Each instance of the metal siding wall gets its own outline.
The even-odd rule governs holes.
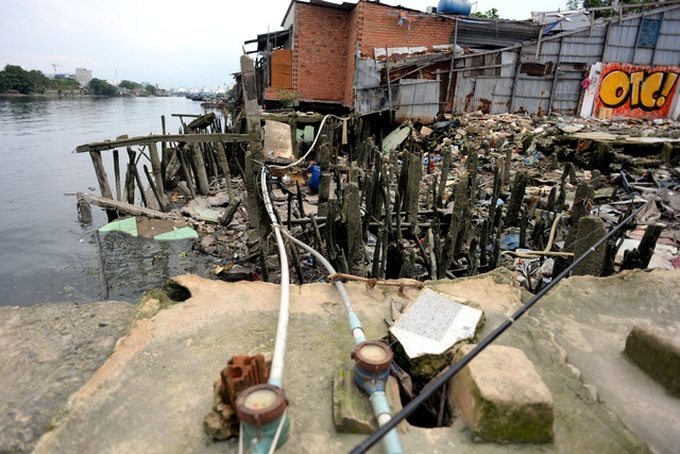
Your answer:
[[[573,116],[577,115],[577,110],[580,103],[581,92],[582,88],[580,84],[581,82],[581,73],[573,71],[560,72],[560,74],[553,100],[553,112]]]
[[[512,93],[512,86],[514,82],[514,76],[512,77],[500,77],[496,79],[495,90],[491,110],[491,114],[501,114],[509,112]]]
[[[487,77],[478,77],[473,97],[468,111],[475,111],[480,110],[485,113],[490,113],[495,91],[496,79]]]
[[[399,85],[398,108],[395,117],[395,121],[401,121],[413,119],[417,121],[428,122],[433,120],[439,112],[440,86],[440,81],[432,80],[422,80],[402,79]]]
[[[543,115],[547,113],[551,87],[552,83],[552,77],[539,78],[522,75],[515,89],[515,99],[513,109],[515,112],[522,110],[532,114],[539,114]]]
[[[598,62],[635,63],[649,65],[653,56],[655,66],[671,66],[680,64],[680,7],[663,13],[663,21],[656,50],[648,48],[636,48],[640,18],[636,18],[619,23],[614,21],[608,24],[601,24],[561,38],[552,39],[548,38],[542,42],[538,62],[544,64],[550,62],[557,63],[560,50],[559,39],[563,40],[561,52],[561,68],[553,99],[553,110],[564,114],[575,115],[579,106],[582,91],[581,82],[584,74],[572,65],[581,62],[586,68]],[[514,78],[497,78],[494,92],[484,91],[491,88],[490,83],[481,78],[471,76],[465,77],[460,72],[455,91],[454,114],[478,110],[481,101],[493,95],[492,113],[501,113],[511,109],[515,112],[521,110],[531,113],[547,113],[552,86],[553,76],[533,77],[522,73],[515,89],[513,106],[508,105],[512,94]],[[535,62],[536,42],[524,44],[520,58],[520,62]],[[503,69],[504,75],[514,71],[514,67]],[[609,27],[609,37],[604,57],[605,41]],[[644,17],[661,18],[660,13]]]
[[[466,100],[471,99],[474,93],[476,82],[474,78],[470,77],[468,78],[462,77],[463,73],[459,73],[455,90],[455,94],[453,112],[454,114],[459,115],[466,112]]]
[[[379,87],[381,83],[380,73],[377,68],[376,61],[373,59],[357,59],[356,78],[357,89],[372,88]]]

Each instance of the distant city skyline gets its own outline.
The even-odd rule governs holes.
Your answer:
[[[251,0],[247,2],[229,2],[221,0],[197,0],[189,4],[175,0],[147,0],[143,1],[121,0],[105,3],[82,0],[23,0],[9,5],[9,0],[0,0],[5,7],[0,18],[0,65],[18,65],[27,70],[40,70],[46,75],[58,72],[75,72],[75,68],[92,69],[92,77],[110,81],[128,80],[139,83],[146,82],[165,88],[197,88],[233,85],[232,74],[239,71],[239,60],[245,42],[265,33],[278,30],[290,3],[284,0]],[[566,0],[503,2],[480,0],[473,3],[473,11],[484,12],[495,7],[503,19],[528,19],[533,11],[548,11],[566,8]],[[397,5],[423,11],[429,6],[437,6],[439,0],[382,0],[382,4]],[[333,4],[343,0],[332,0]]]

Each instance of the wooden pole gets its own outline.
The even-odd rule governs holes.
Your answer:
[[[165,192],[163,177],[162,178],[161,164],[156,143],[149,143],[149,153],[155,184],[160,194],[164,194]]]
[[[215,145],[217,153],[217,156],[221,170],[224,176],[226,186],[228,195],[230,201],[234,200],[235,196],[233,190],[231,178],[231,174],[229,166],[225,148],[222,142],[216,141]]]
[[[153,193],[159,205],[160,211],[166,212],[163,196],[156,184],[154,184],[153,178],[147,166],[144,164],[143,168]]]
[[[119,154],[118,149],[114,149],[113,152],[114,171],[115,175],[116,200],[121,201],[121,183],[119,161]]]
[[[101,194],[104,197],[111,199],[113,198],[110,186],[109,187],[108,178],[103,163],[101,153],[97,151],[91,151],[90,154],[100,188]],[[117,219],[118,215],[114,210],[107,210],[107,215],[109,222]]]
[[[135,205],[116,201],[108,198],[96,196],[92,194],[83,194],[83,199],[91,204],[99,206],[108,210],[113,210],[133,216],[143,216],[156,219],[177,220],[177,216],[169,213],[165,213],[155,210],[139,207]]]

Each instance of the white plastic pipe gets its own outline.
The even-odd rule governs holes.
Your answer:
[[[355,340],[355,346],[366,340],[363,329],[359,320],[351,305],[350,300],[343,283],[339,280],[334,282],[345,308],[348,316],[351,332]],[[327,259],[317,251],[311,247],[297,239],[285,230],[283,234],[295,244],[309,252],[322,264],[330,274],[335,274],[336,271]]]
[[[267,212],[271,220],[275,235],[280,258],[281,286],[278,324],[270,373],[269,383],[280,388],[283,388],[283,375],[289,316],[290,286],[288,261],[285,246],[281,234],[279,226],[267,188],[266,170],[261,170],[261,185],[263,198]]]

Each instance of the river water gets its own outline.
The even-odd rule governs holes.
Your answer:
[[[165,115],[168,133],[177,133],[181,122],[171,114],[199,114],[204,112],[199,103],[183,98],[168,98],[78,98],[66,99],[0,98],[0,305],[28,306],[48,302],[68,302],[83,303],[98,300],[100,295],[99,257],[103,256],[112,298],[137,303],[142,292],[159,285],[175,268],[191,246],[185,243],[160,245],[155,242],[135,239],[117,240],[108,236],[102,239],[102,253],[98,251],[94,237],[95,230],[107,222],[103,211],[93,205],[93,225],[80,225],[77,215],[75,192],[89,192],[99,195],[99,189],[89,154],[74,152],[75,147],[82,144],[116,138],[121,135],[135,136],[162,133],[161,115]],[[103,152],[105,163],[112,158]],[[171,255],[171,260],[161,258],[163,254]]]

